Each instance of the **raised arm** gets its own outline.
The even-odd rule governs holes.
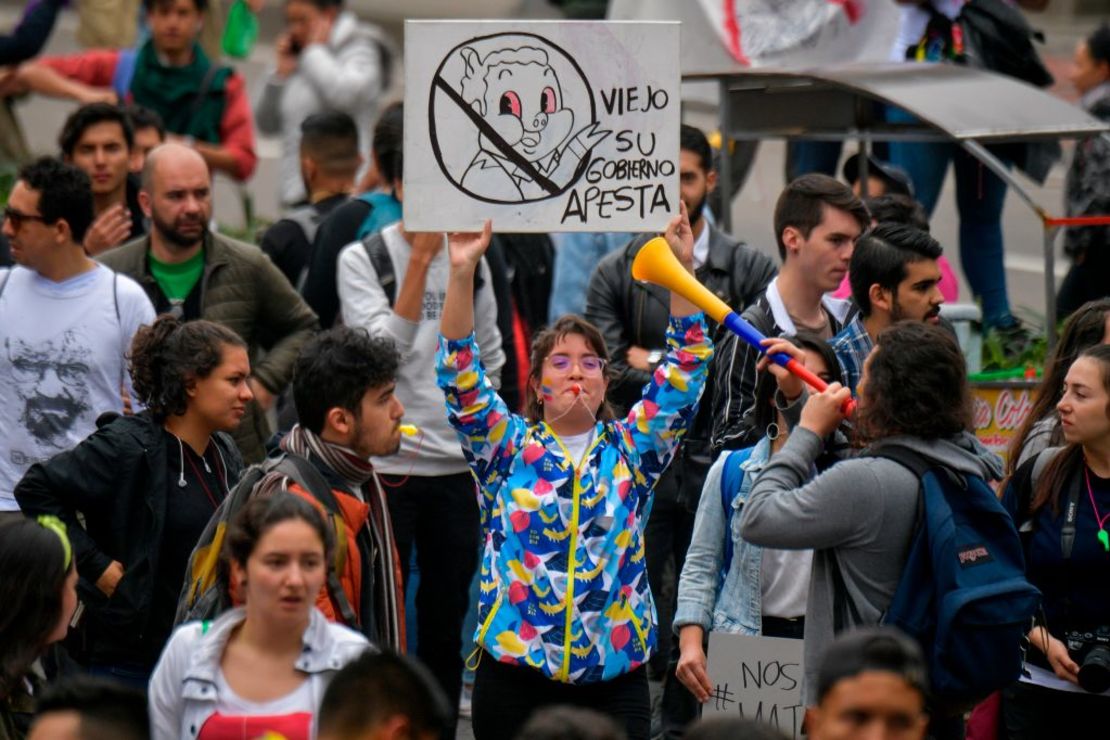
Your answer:
[[[487,219],[480,233],[452,233],[448,235],[448,245],[450,264],[450,272],[441,323],[441,333],[446,340],[464,339],[474,331],[474,275],[480,261],[489,245],[492,233],[491,222]]]
[[[64,75],[47,65],[38,63],[29,63],[19,67],[8,84],[15,90],[30,90],[44,95],[75,100],[83,105],[96,102],[118,103],[116,94],[111,88],[94,86]]]
[[[680,213],[671,220],[663,235],[681,264],[691,274],[695,274],[693,259],[694,238],[685,203],[680,200]],[[700,309],[678,294],[671,292],[671,315],[677,317],[685,317],[699,313]]]

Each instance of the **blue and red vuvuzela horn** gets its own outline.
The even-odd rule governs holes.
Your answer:
[[[765,354],[765,349],[761,343],[765,338],[761,333],[732,310],[729,306],[700,283],[681,265],[664,238],[656,237],[647,242],[640,250],[632,264],[632,275],[635,279],[650,282],[667,288],[685,298],[760,352]],[[817,392],[822,392],[828,387],[827,383],[806,368],[797,360],[784,353],[768,354],[772,361],[790,371]],[[840,409],[848,417],[855,409],[855,401],[848,397]]]

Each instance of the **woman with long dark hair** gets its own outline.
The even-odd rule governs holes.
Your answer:
[[[1048,447],[1060,445],[1063,439],[1056,408],[1063,394],[1064,379],[1074,361],[1083,350],[1098,344],[1110,344],[1110,297],[1084,303],[1066,322],[1053,355],[1046,363],[1042,380],[1034,394],[1035,400],[1032,408],[1016,434],[1008,451],[1007,474],[1012,475],[1021,464]]]
[[[152,737],[157,740],[281,737],[291,740],[311,740],[314,717],[328,683],[338,670],[365,651],[369,644],[360,633],[331,622],[314,606],[335,547],[334,533],[314,505],[296,495],[280,492],[249,500],[232,520],[220,561],[219,576],[225,588],[233,586],[243,597],[244,606],[229,610],[214,621],[185,623],[175,632],[152,675],[149,692]]]
[[[1010,739],[1086,736],[1103,723],[1110,706],[1110,346],[1099,344],[1082,351],[1069,368],[1056,409],[1065,445],[1046,449],[1023,464],[1008,483],[1003,500],[1021,526],[1024,540],[1028,578],[1043,593],[1043,608],[1028,636],[1026,676],[1003,693],[1003,712]]]
[[[31,666],[55,643],[66,637],[70,620],[77,605],[76,587],[77,577],[72,549],[63,524],[53,517],[42,517],[39,521],[24,519],[0,525],[0,604],[5,605],[0,611],[0,740],[14,740],[25,736],[31,720],[35,696],[41,687],[37,672]]]
[[[132,344],[130,370],[137,399],[147,408],[143,413],[103,421],[97,431],[73,449],[31,467],[14,491],[23,511],[29,515],[52,514],[65,521],[72,536],[87,620],[85,637],[91,670],[144,686],[172,627],[189,555],[212,514],[238,478],[244,465],[227,432],[237,427],[252,396],[246,381],[251,373],[245,343],[229,328],[207,321],[183,323],[167,314],[137,333]],[[84,516],[84,528],[78,522],[78,511]]]

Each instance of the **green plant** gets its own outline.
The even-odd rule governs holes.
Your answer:
[[[241,188],[239,192],[243,213],[243,226],[234,226],[223,223],[219,223],[219,232],[229,237],[253,244],[258,244],[262,235],[268,227],[272,225],[274,220],[259,216],[255,213],[252,195],[245,188]]]
[[[1031,365],[1036,368],[1043,368],[1047,347],[1047,338],[1042,335],[1031,335],[1016,345],[1011,338],[992,329],[983,337],[982,352],[982,367],[984,371],[995,371],[1015,369],[1022,369]]]
[[[982,345],[982,368],[984,372],[994,372],[1010,370],[1022,370],[1031,366],[1039,373],[1043,368],[1048,352],[1047,337],[1044,330],[1045,317],[1041,314],[1023,306],[1017,312],[1028,331],[1023,333],[1003,332],[991,329],[984,335]],[[1065,320],[1061,320],[1057,326],[1056,336],[1061,334]]]
[[[17,179],[18,169],[16,165],[12,163],[0,164],[0,207],[6,206],[11,191]]]

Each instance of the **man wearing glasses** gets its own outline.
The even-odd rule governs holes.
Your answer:
[[[12,491],[28,467],[73,446],[95,430],[95,420],[101,413],[124,411],[123,395],[131,392],[125,357],[135,330],[155,317],[152,305],[137,283],[87,258],[81,243],[93,219],[93,198],[88,177],[75,167],[52,159],[42,159],[22,168],[4,213],[2,231],[9,241],[16,266],[0,270],[0,419],[0,519],[20,513]]]

